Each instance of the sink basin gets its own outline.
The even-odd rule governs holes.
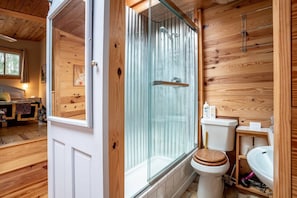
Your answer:
[[[261,146],[253,149],[248,152],[247,156],[247,160],[250,167],[257,177],[267,186],[271,189],[273,189],[273,147],[271,146]]]

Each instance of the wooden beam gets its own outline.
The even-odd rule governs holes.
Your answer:
[[[195,13],[195,18],[194,20],[198,28],[198,147],[201,148],[202,148],[202,133],[200,125],[200,120],[202,117],[202,112],[204,101],[204,72],[203,74],[204,68],[204,62],[203,57],[204,59],[203,52],[203,28],[202,11],[201,9],[197,10],[196,8],[194,15]]]
[[[27,14],[18,12],[5,9],[1,8],[0,7],[0,11],[1,15],[4,15],[17,18],[27,20],[36,22],[44,24],[46,24],[46,18],[44,18],[40,17]]]
[[[291,175],[291,21],[291,0],[273,0],[273,26],[274,56],[274,129],[274,177],[273,198],[291,197],[292,192]]]
[[[109,82],[108,86],[109,94],[108,92],[109,102],[108,108],[109,120],[109,134],[108,132],[109,140],[109,197],[124,198],[124,147],[125,149],[124,140],[124,101],[125,57],[125,0],[110,0],[110,25],[109,32],[111,33],[109,39]]]

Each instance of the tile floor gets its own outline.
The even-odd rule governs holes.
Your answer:
[[[235,187],[225,186],[224,195],[223,197],[226,198],[260,198],[260,197],[253,195],[249,194],[245,194],[238,192],[237,188]],[[197,176],[193,182],[183,194],[181,198],[197,198],[197,186],[199,181],[199,177]]]

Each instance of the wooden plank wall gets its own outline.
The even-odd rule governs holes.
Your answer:
[[[291,155],[292,161],[292,197],[297,197],[297,0],[292,0],[292,13],[291,17],[292,21],[291,20],[292,34],[292,113],[291,111],[292,119],[292,143],[291,141],[292,149],[292,157]]]
[[[245,1],[238,1],[225,5],[219,5],[206,9],[203,14],[204,20],[203,45],[204,43],[204,88],[205,100],[211,105],[216,105],[218,116],[226,116],[239,117],[239,125],[248,125],[250,121],[261,121],[263,127],[270,127],[270,118],[273,114],[273,53],[272,0],[247,0]],[[247,52],[241,52],[242,44],[242,22],[241,15],[246,14],[247,18],[246,26],[248,35],[247,38]]]
[[[53,115],[62,117],[66,118],[85,119],[85,90],[84,86],[74,86],[73,80],[74,72],[74,65],[83,66],[84,68],[84,40],[80,38],[67,33],[57,29],[54,32],[55,43],[54,50],[54,64],[53,81],[59,83],[54,83],[53,99],[55,99],[53,106],[55,111]],[[56,50],[59,53],[55,53]]]
[[[297,107],[295,106],[293,107],[292,108],[292,144],[291,142],[292,148],[292,153],[291,160],[292,160],[291,164],[292,170],[291,172],[292,176],[291,181],[292,179],[292,197],[297,197]],[[296,80],[296,75],[295,78]],[[296,65],[295,66],[296,68]]]

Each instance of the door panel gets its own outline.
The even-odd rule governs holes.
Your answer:
[[[47,86],[47,113],[49,114],[48,123],[48,198],[69,198],[73,197],[94,198],[109,197],[108,168],[103,158],[107,159],[108,153],[108,109],[106,108],[108,100],[107,96],[108,85],[106,76],[108,69],[108,53],[104,53],[108,46],[109,35],[104,24],[108,24],[108,19],[106,11],[109,6],[109,1],[79,0],[54,0],[53,5],[49,11],[47,24],[47,79],[49,79]],[[62,16],[57,22],[60,26],[55,27],[64,30],[63,34],[55,34],[53,30],[52,19],[57,16],[60,10],[65,8],[74,2],[80,4],[85,4],[86,11],[75,10],[77,16],[81,16],[84,11],[85,29],[84,38],[78,38],[81,32],[75,31],[76,25],[69,20],[64,21]],[[85,66],[84,86],[74,81],[74,77],[79,77],[75,74],[74,65],[81,65]],[[69,32],[65,35],[66,29],[63,25],[72,25],[73,34]],[[58,36],[65,44],[61,49],[61,42],[53,42],[54,36]],[[80,111],[85,107],[84,116],[76,115],[72,109]],[[85,45],[84,52],[75,51],[80,44]],[[57,75],[56,68],[64,72],[59,73],[60,77],[50,75]],[[68,12],[63,12],[65,15],[73,13],[73,9]],[[91,58],[98,64],[91,65]],[[54,95],[52,90],[59,91],[59,98],[56,91]],[[77,71],[80,71],[81,67],[77,67]],[[69,38],[72,43],[67,43]],[[85,61],[82,61],[82,56],[84,56]],[[76,38],[78,42],[73,42]],[[97,121],[92,124],[92,120]],[[74,55],[80,53],[77,57]],[[63,56],[66,54],[70,56]]]
[[[73,159],[74,175],[74,187],[75,197],[90,197],[91,191],[90,193],[91,181],[91,172],[90,174],[91,167],[91,163],[92,157],[88,154],[75,149],[73,151],[74,161]]]
[[[54,140],[53,143],[53,154],[54,158],[53,159],[55,172],[54,173],[54,181],[55,197],[65,197],[65,174],[65,157],[64,159],[65,153],[65,144],[62,143],[58,141]]]

